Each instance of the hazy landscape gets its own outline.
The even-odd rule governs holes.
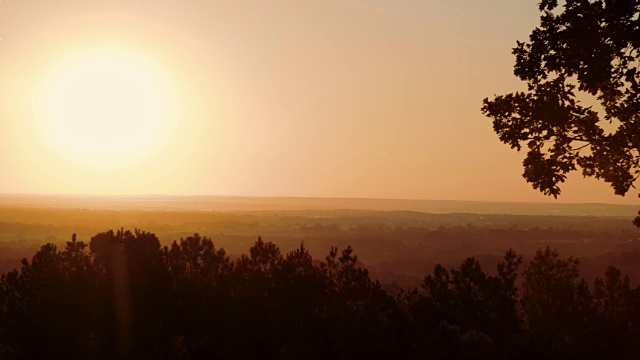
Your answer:
[[[50,242],[62,247],[74,233],[82,240],[88,241],[95,234],[112,229],[139,229],[156,234],[163,245],[197,233],[212,239],[217,246],[225,248],[232,257],[246,252],[259,236],[278,245],[286,253],[303,243],[314,257],[320,259],[334,246],[352,246],[374,277],[391,290],[417,286],[436,264],[455,265],[470,255],[493,264],[510,247],[527,258],[548,244],[565,254],[580,257],[582,275],[591,280],[605,271],[607,265],[614,265],[630,275],[634,283],[640,280],[640,232],[630,221],[637,210],[634,206],[603,204],[571,204],[362,199],[183,196],[6,196],[0,197],[0,247],[2,256],[0,268],[5,272],[18,265],[23,257],[29,258],[43,243]]]
[[[531,360],[637,359],[640,349],[640,0],[425,1],[421,0],[55,0],[0,0],[0,360],[61,359],[134,360],[179,359],[508,359]]]

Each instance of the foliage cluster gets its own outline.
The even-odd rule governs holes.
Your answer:
[[[640,109],[640,74],[638,61],[640,54],[640,4],[637,0],[615,1],[567,0],[561,9],[557,0],[546,0],[539,3],[541,25],[533,30],[527,43],[518,41],[513,51],[516,59],[514,74],[527,84],[527,91],[498,96],[491,100],[485,99],[481,112],[493,119],[494,129],[501,141],[516,149],[527,148],[523,177],[537,189],[555,197],[560,194],[559,183],[564,182],[568,173],[581,167],[583,176],[595,177],[609,183],[617,195],[625,195],[640,175],[638,125]],[[587,96],[592,96],[600,107],[599,111],[584,101]]]
[[[484,98],[482,112],[493,120],[493,128],[501,141],[516,150],[527,149],[527,155],[523,162],[523,177],[535,188],[547,195],[556,197],[561,193],[560,186],[571,172],[580,169],[583,177],[594,177],[610,184],[615,194],[623,196],[633,187],[640,175],[640,134],[638,130],[640,107],[640,0],[544,0],[539,2],[540,25],[533,30],[527,42],[518,41],[512,52],[515,57],[514,75],[527,84],[527,90],[496,96],[491,100]],[[640,227],[640,212],[634,223]]]

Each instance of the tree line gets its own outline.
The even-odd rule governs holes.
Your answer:
[[[419,288],[403,290],[397,297],[387,294],[359,261],[350,246],[341,251],[334,247],[322,261],[314,260],[304,246],[283,255],[277,245],[258,239],[245,255],[232,259],[209,238],[195,234],[163,247],[152,232],[119,230],[100,233],[92,237],[88,244],[73,237],[62,251],[52,244],[46,244],[28,261],[23,258],[21,267],[0,277],[0,359],[99,359],[132,358],[138,359],[253,358],[307,359],[324,358],[474,358],[633,358],[640,336],[640,286],[633,288],[628,277],[612,266],[591,284],[580,278],[577,258],[564,258],[551,248],[540,249],[527,265],[513,250],[508,250],[493,272],[484,271],[477,260],[469,257],[458,267],[449,269],[437,264],[432,274],[427,275]]]

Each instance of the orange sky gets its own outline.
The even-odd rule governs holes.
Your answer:
[[[288,0],[193,0],[187,1],[131,0],[4,0],[0,6],[0,139],[0,193],[135,194],[190,194],[361,197],[516,201],[551,201],[527,185],[521,176],[522,156],[499,142],[488,120],[479,111],[483,98],[524,88],[511,73],[514,60],[510,52],[516,40],[524,40],[538,21],[537,1],[320,0],[312,1]],[[90,151],[81,160],[65,157],[44,129],[34,99],[63,57],[97,47],[107,47],[137,54],[151,61],[170,79],[171,102],[178,105],[170,137],[148,147],[144,160],[107,167],[88,162]],[[559,200],[565,202],[611,202],[637,204],[639,199],[632,192],[625,198],[615,197],[607,185],[575,175],[569,179]]]

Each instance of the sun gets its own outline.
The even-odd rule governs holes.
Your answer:
[[[123,167],[144,161],[162,148],[170,136],[176,121],[177,111],[176,97],[170,79],[158,64],[151,59],[133,51],[108,47],[81,50],[67,55],[52,67],[36,91],[34,106],[35,116],[42,139],[51,150],[70,161],[94,167]]]

